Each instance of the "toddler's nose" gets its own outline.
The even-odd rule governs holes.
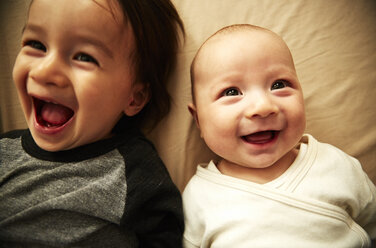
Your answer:
[[[50,85],[50,86],[65,87],[67,86],[69,82],[65,73],[65,69],[66,65],[63,60],[63,59],[58,56],[54,54],[48,54],[41,58],[32,65],[29,76],[38,83]]]

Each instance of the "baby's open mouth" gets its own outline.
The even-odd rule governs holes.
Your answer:
[[[256,144],[264,144],[269,142],[275,139],[277,136],[279,132],[280,131],[270,130],[266,130],[268,131],[263,131],[254,133],[249,135],[243,136],[242,135],[242,139],[249,143]]]
[[[40,99],[34,98],[33,99],[36,112],[36,119],[39,125],[50,128],[63,126],[66,123],[72,118],[74,114],[73,110],[63,105],[51,102],[44,101]]]

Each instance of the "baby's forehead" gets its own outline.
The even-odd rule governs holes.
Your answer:
[[[286,44],[281,37],[269,30],[261,28],[254,29],[252,28],[243,28],[241,29],[225,30],[221,32],[217,32],[204,42],[198,51],[195,60],[194,64],[200,64],[201,60],[210,57],[220,54],[226,51],[233,53],[236,51],[242,53],[242,49],[243,50],[251,51],[249,49],[259,50],[260,49],[273,49],[277,50],[282,51],[284,55],[289,57],[291,54],[289,49]]]
[[[209,38],[202,46],[203,50],[206,48],[211,48],[209,47],[215,45],[219,46],[243,41],[247,40],[247,45],[251,46],[254,44],[258,44],[261,42],[266,42],[271,45],[280,46],[281,44],[285,45],[285,44],[281,37],[274,33],[268,30],[264,29],[237,29],[232,31],[221,32]]]
[[[291,52],[287,45],[281,37],[271,31],[262,29],[244,29],[240,30],[233,30],[217,33],[209,38],[202,46],[199,50],[191,69],[191,75],[194,79],[202,74],[205,75],[208,73],[208,66],[222,67],[226,68],[236,66],[236,68],[243,68],[243,65],[251,63],[255,60],[259,62],[254,66],[267,64],[270,67],[282,66],[290,69],[295,72],[295,67]]]

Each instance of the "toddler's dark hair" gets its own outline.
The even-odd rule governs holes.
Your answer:
[[[145,107],[136,117],[139,124],[143,124],[147,123],[149,127],[153,127],[169,112],[170,108],[171,100],[166,87],[167,80],[176,62],[176,57],[179,44],[179,28],[184,36],[184,26],[175,7],[170,0],[118,0],[123,10],[124,15],[131,24],[134,32],[136,46],[135,50],[134,61],[136,81],[149,84],[151,94],[151,98],[149,102]]]

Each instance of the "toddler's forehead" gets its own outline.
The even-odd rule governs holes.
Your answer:
[[[34,0],[30,6],[27,22],[24,30],[28,30],[28,27],[36,26],[45,33],[49,33],[49,37],[55,37],[48,42],[57,41],[64,37],[68,42],[64,42],[65,47],[71,44],[88,44],[95,45],[100,48],[105,47],[106,52],[111,58],[115,54],[129,58],[131,57],[135,48],[134,33],[130,22],[128,22],[122,8],[117,0]]]

